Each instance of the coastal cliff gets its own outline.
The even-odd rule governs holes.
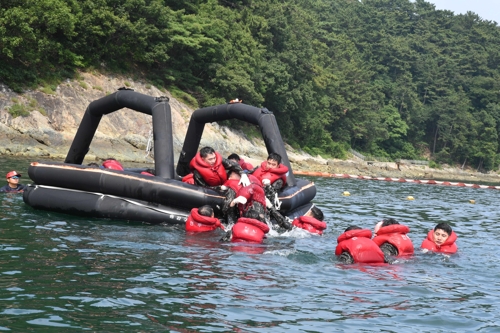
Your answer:
[[[21,95],[0,84],[0,154],[5,155],[33,157],[42,157],[62,160],[66,155],[85,111],[89,103],[116,91],[119,87],[128,87],[140,93],[155,97],[162,96],[169,96],[172,113],[174,148],[176,155],[180,152],[191,114],[194,110],[176,99],[168,92],[163,92],[151,85],[127,78],[86,73],[82,73],[78,80],[68,80],[58,85],[56,89],[48,92],[44,89],[27,91]],[[84,162],[98,161],[111,157],[127,162],[140,162],[149,163],[153,161],[151,157],[146,157],[146,149],[152,128],[151,116],[127,109],[123,109],[103,117],[101,121]],[[209,124],[205,129],[201,145],[211,145],[224,155],[236,152],[242,155],[255,157],[260,160],[265,157],[266,153],[263,142],[250,141],[242,134],[216,124]],[[28,110],[30,114],[15,117],[8,111],[14,108]]]
[[[16,156],[60,160],[64,160],[85,111],[89,103],[116,91],[119,87],[126,87],[150,96],[166,96],[170,98],[173,126],[174,153],[177,157],[181,150],[190,117],[194,109],[176,99],[167,91],[163,92],[153,85],[129,78],[91,73],[81,73],[77,80],[67,80],[53,89],[47,87],[18,94],[0,83],[0,155]],[[500,176],[496,173],[483,174],[474,171],[455,168],[432,169],[426,166],[402,165],[398,168],[395,163],[367,163],[354,157],[348,160],[328,160],[318,156],[314,157],[287,146],[290,161],[294,170],[313,171],[336,174],[340,173],[378,177],[462,180],[472,182],[500,183]],[[123,109],[103,117],[92,142],[84,163],[103,160],[110,157],[126,162],[151,164],[153,160],[146,150],[152,129],[151,116],[127,109]],[[249,139],[242,133],[214,123],[206,126],[200,146],[212,146],[224,156],[235,152],[256,166],[268,156],[262,139]]]

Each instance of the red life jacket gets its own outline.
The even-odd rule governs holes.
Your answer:
[[[238,162],[242,169],[245,170],[251,170],[253,169],[253,165],[247,162],[246,162],[242,159],[241,158]]]
[[[116,160],[107,160],[103,162],[102,166],[107,169],[111,169],[116,170],[123,171],[124,169],[120,162],[119,162]]]
[[[441,246],[438,246],[434,241],[434,230],[430,230],[427,235],[427,238],[423,242],[421,246],[422,249],[427,249],[434,252],[453,254],[458,251],[458,247],[455,243],[457,239],[457,235],[453,230],[451,234]]]
[[[382,227],[378,230],[377,235],[372,240],[379,246],[387,242],[395,246],[398,250],[398,256],[410,255],[414,253],[414,248],[411,239],[406,235],[411,230],[407,226],[399,224],[387,225],[389,226]]]
[[[259,186],[262,186],[262,184],[260,180],[252,174],[248,174],[247,176],[248,176],[250,183],[255,184]]]
[[[154,175],[153,174],[146,171],[143,171],[139,174],[151,176],[156,176]]]
[[[260,167],[256,169],[252,174],[262,182],[263,179],[269,179],[272,185],[276,180],[281,179],[283,180],[283,187],[285,186],[286,182],[286,174],[288,171],[288,167],[282,164],[279,164],[277,168],[267,169],[267,161],[263,161],[265,162],[262,162]]]
[[[191,170],[196,169],[200,174],[205,181],[208,186],[218,186],[223,184],[227,180],[227,176],[226,171],[222,163],[222,159],[221,155],[217,152],[215,152],[216,156],[216,160],[213,166],[211,166],[203,160],[199,152],[198,152],[192,160],[191,159],[190,166]]]
[[[195,183],[194,178],[194,174],[192,173],[190,173],[182,178],[182,182],[183,182],[194,185]]]
[[[384,255],[380,248],[371,240],[372,232],[368,229],[358,229],[356,230],[351,230],[344,233],[337,238],[337,246],[335,252],[337,256],[342,254],[345,250],[350,253],[356,263],[385,263]]]
[[[186,224],[186,231],[195,232],[203,232],[215,230],[219,227],[223,230],[225,229],[221,224],[220,220],[218,218],[200,215],[197,208],[193,208],[190,214],[187,219]]]
[[[239,184],[240,180],[236,179],[228,179],[223,185],[234,190],[235,193],[238,193],[239,189],[241,189],[242,185]]]
[[[240,212],[240,216],[243,216],[246,211],[251,207],[254,201],[258,202],[266,208],[266,203],[265,199],[266,199],[264,190],[261,186],[253,183],[249,184],[251,185],[245,187],[241,187],[236,194],[236,197],[242,196],[246,198],[247,200],[246,204],[242,205],[243,204],[238,204],[238,208]]]
[[[310,232],[322,235],[323,232],[327,227],[326,223],[309,216],[301,216],[293,220],[292,225],[297,226],[295,227],[301,228]]]
[[[265,234],[269,232],[269,228],[268,225],[255,219],[247,218],[239,218],[235,224],[232,229],[232,242],[243,242],[258,243],[262,243]]]

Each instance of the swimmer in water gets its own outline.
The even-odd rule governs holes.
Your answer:
[[[429,251],[441,253],[452,254],[456,253],[459,249],[455,243],[457,239],[457,235],[447,223],[442,222],[436,225],[434,229],[429,231],[426,238],[423,242],[421,247],[425,253]]]
[[[364,229],[353,225],[345,229],[344,233],[337,238],[337,246],[334,254],[337,255],[340,262],[345,264],[362,263],[384,263],[385,259],[384,254],[377,244],[371,240],[372,232],[368,229]]]
[[[391,217],[377,223],[374,230],[375,235],[373,240],[381,249],[386,257],[393,256],[401,256],[410,255],[414,253],[413,245],[411,240],[407,235],[410,230],[407,226],[399,224],[399,222]]]

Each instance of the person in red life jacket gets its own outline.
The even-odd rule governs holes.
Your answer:
[[[236,205],[231,205],[236,197],[236,195],[241,188],[242,188],[242,184],[240,182],[241,175],[234,171],[229,171],[228,179],[221,187],[221,191],[225,191],[225,197],[224,202],[222,208],[222,212],[226,219],[227,225],[233,225],[236,221],[238,217],[238,209]],[[249,176],[251,177],[258,182],[253,176]]]
[[[214,230],[218,228],[225,230],[219,219],[214,217],[214,212],[212,207],[208,205],[204,205],[199,208],[192,208],[191,212],[186,221],[186,231],[193,232],[205,232]]]
[[[109,158],[102,163],[102,165],[105,169],[109,169],[123,171],[124,169],[121,163],[115,159],[113,158]]]
[[[228,179],[221,187],[221,191],[225,192],[225,197],[221,211],[226,220],[227,226],[233,225],[236,221],[238,217],[238,210],[236,205],[231,205],[237,194],[239,190],[242,186],[240,182],[240,177],[239,173],[233,171],[229,171]]]
[[[260,218],[259,213],[254,210],[249,210],[246,217],[240,217],[237,222],[232,229],[232,233],[231,242],[245,242],[261,244],[265,236],[270,230],[269,226],[265,223],[259,220]]]
[[[322,235],[324,230],[328,227],[324,221],[324,215],[322,211],[317,207],[314,204],[311,209],[303,215],[293,220],[292,225],[310,232],[310,233]]]
[[[396,220],[392,218],[388,218],[378,223],[375,227],[375,234],[373,240],[381,249],[386,256],[386,257],[393,256],[404,256],[414,254],[414,248],[411,239],[406,235],[410,231],[409,227],[402,225]]]
[[[244,161],[244,159],[240,158],[238,154],[232,153],[234,154],[229,155],[227,159],[230,160],[237,162],[245,172],[246,171],[252,170],[254,169],[253,165],[249,163]]]
[[[26,187],[25,185],[19,184],[19,179],[21,178],[21,174],[20,174],[16,171],[11,171],[6,174],[7,184],[8,182],[8,184],[0,188],[0,192],[24,192],[24,191]]]
[[[251,185],[241,187],[236,194],[236,197],[230,204],[231,207],[236,206],[238,209],[239,217],[248,217],[247,214],[251,213],[253,216],[256,211],[259,217],[254,217],[262,222],[266,222],[266,199],[264,191],[260,185],[253,183],[249,184]]]
[[[286,230],[291,230],[292,226],[283,215],[281,215],[271,202],[266,197],[264,190],[259,184],[252,183],[248,186],[244,186],[238,191],[236,199],[233,200],[232,204],[238,204],[238,206],[240,217],[247,217],[247,213],[250,211],[255,211],[259,213],[259,219],[261,222],[265,222],[271,218],[275,220],[278,226]]]
[[[224,158],[211,147],[203,147],[190,162],[190,168],[192,171],[192,176],[188,175],[181,181],[198,185],[216,190],[220,190],[220,188],[227,179],[227,175],[226,171],[235,171],[241,175],[241,179],[240,180],[242,184],[247,185],[250,183],[247,176],[238,163]]]
[[[434,229],[429,231],[426,239],[422,242],[421,248],[426,252],[430,251],[448,254],[453,254],[457,252],[458,248],[455,243],[457,239],[457,235],[448,224],[443,222],[436,225]]]
[[[229,171],[229,178],[220,189],[227,191],[226,194],[222,210],[227,219],[228,225],[232,224],[236,221],[237,217],[246,217],[247,211],[254,211],[258,212],[260,221],[265,222],[268,216],[276,221],[278,225],[288,230],[289,230],[293,227],[286,220],[266,198],[265,193],[260,185],[260,181],[252,175],[248,176],[250,183],[248,186],[243,186],[240,182],[241,175],[233,171]]]
[[[337,239],[337,246],[334,254],[337,255],[340,262],[345,264],[362,263],[385,263],[385,258],[384,254],[378,245],[371,239],[373,233],[368,229],[363,229],[357,226],[349,226]]]
[[[288,172],[288,167],[282,164],[281,163],[281,156],[276,153],[270,153],[266,161],[262,162],[261,165],[250,172],[258,179],[260,180],[264,188],[267,197],[275,206],[279,210],[281,204],[278,199],[277,192],[281,190],[285,186],[286,182],[286,176]]]
[[[150,176],[155,176],[155,169],[149,168],[145,170],[140,173],[140,174]]]

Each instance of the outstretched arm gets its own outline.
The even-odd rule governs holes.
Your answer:
[[[275,199],[276,195],[281,188],[283,184],[283,180],[282,179],[278,179],[272,184],[264,185],[264,190],[267,198],[273,202]]]

